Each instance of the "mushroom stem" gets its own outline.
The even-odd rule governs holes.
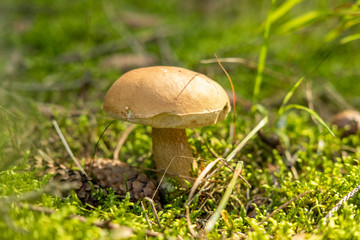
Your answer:
[[[157,170],[165,170],[169,166],[167,173],[178,176],[191,176],[190,170],[193,159],[192,151],[189,145],[186,134],[185,129],[161,128],[152,128],[152,139],[154,160],[155,160]]]

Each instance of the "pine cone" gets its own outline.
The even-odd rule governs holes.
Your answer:
[[[123,162],[116,160],[107,159],[99,158],[94,161],[92,168],[92,174],[94,178],[96,178],[103,187],[112,188],[118,193],[120,197],[124,197],[128,188],[129,193],[132,200],[136,201],[145,197],[152,197],[155,191],[157,186],[156,181],[147,177],[144,173],[140,172],[134,168]],[[158,195],[156,195],[155,200],[159,199]]]
[[[120,198],[124,198],[128,189],[132,201],[137,201],[145,197],[152,197],[156,189],[157,185],[155,180],[149,178],[143,173],[123,162],[116,160],[99,158],[94,161],[92,168],[92,175],[93,179],[84,175],[79,171],[70,169],[62,164],[57,163],[41,150],[40,154],[35,157],[33,167],[38,168],[42,167],[44,171],[39,172],[41,176],[50,173],[54,174],[54,179],[63,183],[75,183],[75,187],[74,189],[78,197],[83,203],[87,203],[91,205],[96,205],[98,201],[91,193],[91,186],[90,181],[92,182],[95,190],[102,188],[113,188]],[[88,169],[90,169],[90,159],[86,164]],[[157,193],[154,200],[160,200]],[[125,184],[125,177],[127,186]]]
[[[65,167],[60,165],[55,174],[54,177],[55,180],[61,183],[72,183],[75,185],[74,190],[77,195],[79,199],[83,204],[87,203],[93,206],[97,206],[99,202],[98,202],[98,198],[94,197],[91,187],[91,183],[89,182],[92,182],[93,188],[95,192],[98,189],[102,188],[101,186],[88,177],[77,170],[66,169]],[[71,192],[66,193],[69,195],[70,193]],[[106,190],[104,189],[104,190],[106,194]]]

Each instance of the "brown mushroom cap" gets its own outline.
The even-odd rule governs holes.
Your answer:
[[[202,74],[191,71],[183,68],[164,66],[156,66],[137,69],[128,72],[123,75],[114,83],[106,94],[103,106],[104,111],[116,118],[126,121],[139,124],[148,125],[157,128],[194,128],[214,124],[225,119],[230,109],[229,99],[227,93],[219,84]]]

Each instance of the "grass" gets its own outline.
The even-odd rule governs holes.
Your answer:
[[[340,131],[329,124],[331,115],[348,107],[358,108],[360,87],[357,83],[359,77],[358,4],[348,1],[274,1],[272,11],[270,1],[251,1],[239,3],[231,0],[190,2],[173,0],[164,2],[124,1],[96,1],[82,0],[73,2],[38,0],[3,0],[0,5],[0,212],[0,239],[90,239],[193,238],[188,223],[200,234],[212,218],[207,238],[289,239],[295,237],[302,239],[358,239],[360,232],[358,227],[360,199],[356,194],[326,221],[325,216],[340,200],[360,183],[360,143],[359,134],[340,139]],[[216,62],[205,64],[200,62],[214,57],[214,52],[220,58],[237,58],[245,61],[222,62],[232,81],[239,100],[236,106],[236,144],[230,130],[234,120],[229,117],[219,124],[195,130],[188,128],[187,133],[199,169],[203,170],[216,159],[214,153],[229,160],[224,166],[219,159],[214,168],[218,168],[205,188],[202,183],[193,194],[194,200],[188,203],[189,191],[179,188],[165,194],[161,208],[154,212],[147,202],[131,202],[129,196],[121,200],[109,189],[106,194],[99,189],[93,193],[99,202],[96,207],[82,204],[75,193],[66,196],[60,192],[70,187],[53,185],[50,174],[43,175],[49,161],[60,163],[70,168],[77,169],[50,121],[55,119],[72,151],[82,164],[94,153],[98,157],[112,158],[118,141],[129,124],[111,119],[101,109],[103,97],[109,86],[125,71],[144,65],[138,61],[140,55],[152,64],[175,65],[206,73],[227,89],[231,89],[227,76]],[[151,143],[151,128],[137,125],[128,136],[119,153],[119,159],[137,167],[152,168]],[[234,171],[243,162],[241,175],[237,180]],[[259,112],[250,111],[245,104],[250,101]],[[250,138],[245,137],[260,129],[265,139],[259,133]],[[269,121],[255,129],[263,117]],[[275,144],[266,143],[266,139],[275,139]],[[185,204],[190,212],[187,220]],[[246,185],[241,176],[252,186]],[[238,145],[243,139],[246,144]]]

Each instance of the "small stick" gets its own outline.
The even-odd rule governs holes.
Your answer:
[[[52,124],[54,125],[55,129],[57,132],[62,142],[65,147],[66,151],[67,151],[71,158],[77,166],[82,174],[83,174],[87,177],[88,177],[86,173],[76,158],[72,152],[63,135],[56,120],[52,120]]]
[[[290,200],[286,202],[283,204],[269,215],[258,223],[258,225],[260,225],[267,221],[268,219],[272,217],[276,214],[281,210],[287,207],[289,204],[309,193],[313,191],[311,190],[307,190],[309,191],[306,191],[294,197]]]
[[[135,124],[131,124],[124,132],[120,138],[116,147],[114,151],[113,158],[116,160],[120,159],[119,158],[119,153],[122,146],[125,142],[127,138],[136,125]]]
[[[156,220],[159,228],[161,229],[162,227],[158,216],[157,211],[155,207],[153,199],[149,198],[150,197],[146,197],[142,200],[145,201],[145,200],[149,202],[152,208],[152,210],[154,214]]]
[[[347,201],[356,195],[356,194],[360,189],[360,184],[359,184],[338,202],[330,211],[326,214],[325,219],[327,222],[333,215],[333,214],[339,210],[345,201]]]
[[[146,221],[147,221],[149,226],[151,230],[153,230],[152,225],[146,212],[146,211],[143,201],[140,202],[143,212],[144,211]]]

